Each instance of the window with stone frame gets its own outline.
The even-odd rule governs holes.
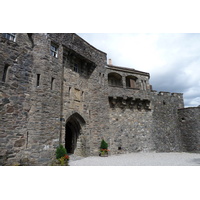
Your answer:
[[[52,43],[51,42],[50,52],[53,57],[57,58],[58,56],[58,46],[56,44]]]
[[[15,42],[16,38],[16,33],[3,33],[3,37],[7,39]]]
[[[126,87],[129,88],[137,88],[136,81],[137,81],[137,77],[131,76],[127,76],[126,79]]]
[[[121,86],[123,86],[122,81],[122,76],[120,74],[113,72],[112,72],[108,74],[108,82],[109,86],[123,87]]]

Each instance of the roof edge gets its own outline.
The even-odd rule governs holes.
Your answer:
[[[84,39],[77,34],[76,33],[72,33],[75,35],[81,39],[81,40],[94,49],[100,52],[105,54],[106,55],[108,54],[98,49],[92,45]]]
[[[143,71],[136,70],[132,68],[127,68],[118,66],[112,65],[107,64],[107,66],[106,64],[107,68],[113,69],[117,71],[121,71],[134,73],[148,76],[149,78],[150,76],[150,74],[146,72],[141,72]]]

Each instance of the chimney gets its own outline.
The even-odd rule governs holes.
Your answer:
[[[112,60],[110,58],[108,61],[108,65],[112,65]]]

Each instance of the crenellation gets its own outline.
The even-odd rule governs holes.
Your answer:
[[[169,92],[165,92],[161,91],[157,94],[160,96],[170,96],[172,94]]]

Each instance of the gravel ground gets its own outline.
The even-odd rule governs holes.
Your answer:
[[[196,153],[129,153],[131,154],[111,155],[113,156],[103,157],[95,156],[83,158],[84,157],[79,157],[72,155],[69,164],[71,166],[200,166],[200,154]]]

